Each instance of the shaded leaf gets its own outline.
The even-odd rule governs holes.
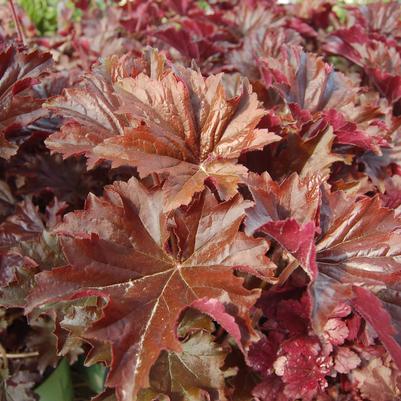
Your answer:
[[[39,386],[34,390],[39,396],[41,401],[52,401],[55,399],[62,401],[73,401],[73,390],[70,373],[70,368],[67,361],[64,358],[59,365],[49,377]]]
[[[17,148],[10,144],[4,136],[4,133],[10,128],[22,127],[47,114],[47,111],[41,108],[43,101],[29,91],[33,84],[38,83],[37,79],[40,75],[52,62],[50,53],[43,53],[37,50],[30,52],[23,50],[19,50],[11,46],[0,52],[0,147],[1,152],[0,156],[7,159],[16,153]]]
[[[163,394],[168,395],[171,401],[208,399],[213,400],[224,400],[225,398],[223,390],[224,386],[224,374],[220,369],[223,365],[226,353],[221,347],[213,342],[213,338],[208,333],[202,332],[198,332],[192,336],[182,344],[182,351],[178,353],[167,352],[163,352],[156,363],[151,370],[150,375],[150,382],[154,391]],[[202,392],[208,393],[208,396],[202,396]]]

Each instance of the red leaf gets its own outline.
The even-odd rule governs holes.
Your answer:
[[[290,253],[294,256],[299,263],[312,278],[316,277],[317,271],[315,260],[316,254],[314,242],[315,232],[315,225],[313,221],[317,213],[319,202],[319,193],[318,178],[308,179],[302,179],[294,173],[279,186],[265,174],[260,177],[253,175],[249,175],[249,188],[255,201],[255,206],[247,210],[246,229],[248,233],[264,232],[274,239]]]
[[[401,37],[401,11],[397,1],[391,1],[387,2],[379,2],[366,4],[358,10],[362,15],[362,19],[361,21],[370,32],[377,32],[383,35],[390,36]]]
[[[283,385],[282,381],[278,378],[273,376],[264,380],[255,387],[253,391],[253,395],[259,400],[264,401],[288,401],[288,397],[283,393]]]
[[[397,333],[394,327],[393,327],[390,314],[385,310],[382,303],[376,296],[366,289],[359,287],[354,287],[354,291],[355,297],[352,301],[352,303],[355,308],[361,315],[375,330],[392,357],[397,366],[401,367],[401,348],[394,337]]]
[[[334,71],[333,67],[325,63],[322,58],[312,54],[304,52],[300,46],[293,46],[289,47],[285,46],[282,50],[280,57],[276,58],[266,58],[262,67],[262,74],[267,86],[273,86],[284,100],[290,105],[295,104],[302,110],[306,110],[312,113],[333,108],[337,109],[347,105],[352,102],[355,96],[356,89],[352,82],[341,73]]]
[[[369,37],[358,24],[352,28],[337,30],[328,37],[324,48],[328,52],[341,55],[358,65],[364,68],[366,74],[370,76],[378,91],[388,99],[392,103],[396,102],[401,97],[401,71],[400,67],[401,63],[401,57],[398,50],[393,43],[382,38],[379,40]]]
[[[317,274],[317,267],[315,261],[316,253],[314,244],[315,226],[313,222],[311,222],[301,226],[294,220],[288,220],[284,221],[270,222],[259,228],[261,231],[266,233],[273,238],[298,260],[301,265],[313,280]]]
[[[330,359],[321,354],[321,349],[319,343],[312,338],[307,337],[289,341],[284,343],[282,360],[280,360],[280,367],[276,366],[276,374],[278,373],[283,376],[284,388],[284,394],[291,399],[295,399],[300,398],[304,400],[311,400],[322,390],[327,386],[326,375],[328,375],[330,366]]]
[[[192,305],[192,307],[197,309],[201,312],[207,314],[220,324],[225,330],[228,333],[235,339],[240,348],[242,348],[241,341],[241,334],[240,329],[233,316],[227,313],[223,304],[217,299],[209,299],[205,298],[196,300]]]
[[[182,55],[190,60],[194,59],[198,62],[206,62],[209,57],[217,57],[224,49],[218,45],[219,33],[216,25],[206,20],[202,21],[183,17],[178,21],[174,21],[174,25],[168,25],[157,30],[154,35],[172,47],[178,50]],[[178,30],[177,24],[181,24]]]
[[[229,96],[224,88],[221,76],[210,76],[205,79],[199,72],[178,67],[172,69],[165,67],[162,56],[153,54],[149,75],[142,73],[136,76],[120,79],[114,92],[107,76],[100,78],[95,75],[90,79],[97,84],[96,88],[66,90],[64,98],[57,98],[51,102],[51,107],[62,109],[64,114],[72,117],[81,125],[72,129],[64,126],[65,133],[50,137],[46,143],[50,148],[70,155],[75,146],[76,153],[84,152],[91,160],[91,164],[100,159],[112,160],[113,166],[128,165],[137,167],[141,178],[155,172],[166,179],[164,186],[165,209],[170,210],[189,203],[193,195],[203,189],[205,180],[210,179],[222,199],[230,199],[237,191],[237,186],[246,170],[236,162],[242,152],[259,149],[268,144],[279,140],[278,136],[256,127],[264,113],[248,82],[244,80],[234,96]]]
[[[390,312],[395,322],[400,321],[399,307],[387,302],[399,294],[397,284],[401,274],[401,267],[399,260],[401,239],[400,232],[401,222],[394,217],[393,210],[382,208],[378,198],[364,198],[357,200],[345,197],[343,193],[326,194],[323,201],[321,221],[322,234],[316,245],[319,274],[315,282],[311,286],[311,292],[314,301],[313,324],[318,334],[326,323],[338,302],[348,302],[356,297],[356,301],[352,301],[359,312],[368,320],[373,318],[373,312],[362,314],[363,308],[359,311],[358,306],[362,308],[365,303],[358,302],[358,296],[371,298],[369,306],[378,308],[380,302],[368,290],[376,292],[378,297],[383,299],[388,312],[382,309],[382,325],[387,321],[387,326],[382,326],[383,330],[378,330],[378,334],[395,361],[399,364],[401,348],[394,339],[395,331],[391,334],[389,330],[390,318],[386,313]],[[379,286],[384,286],[385,290],[381,290]],[[379,289],[375,291],[376,285]]]
[[[231,64],[243,75],[248,77],[251,81],[255,81],[261,79],[261,75],[258,63],[255,63],[255,60],[271,57],[275,58],[279,56],[281,47],[285,44],[290,45],[297,45],[301,43],[302,39],[300,35],[292,29],[278,28],[272,28],[269,24],[261,28],[253,31],[244,37],[242,48],[238,50],[233,51],[228,54],[228,58]]]
[[[324,118],[333,128],[334,133],[336,136],[336,142],[343,144],[350,144],[358,147],[362,149],[370,150],[376,152],[380,152],[380,146],[386,146],[387,142],[383,137],[382,133],[377,133],[373,130],[373,135],[369,135],[369,130],[363,131],[353,122],[347,121],[343,114],[338,112],[335,110],[329,110],[324,113]],[[378,127],[381,132],[384,127]],[[372,123],[368,128],[372,127]]]
[[[242,279],[233,275],[232,270],[244,267],[249,271],[253,270],[255,261],[264,256],[267,247],[256,240],[247,242],[251,251],[245,258],[243,237],[237,233],[247,205],[238,195],[229,201],[218,204],[209,192],[204,192],[193,201],[189,207],[167,214],[162,211],[163,192],[159,190],[149,191],[133,178],[128,183],[118,182],[107,188],[103,198],[89,197],[84,211],[69,214],[58,230],[63,237],[64,251],[70,266],[39,274],[36,287],[30,299],[30,308],[46,303],[93,295],[105,298],[108,305],[103,309],[104,316],[82,335],[86,340],[112,343],[113,357],[110,374],[107,382],[108,386],[115,387],[120,400],[134,400],[140,388],[147,387],[149,370],[162,350],[179,351],[180,347],[175,331],[178,318],[183,310],[198,301],[206,308],[205,299],[216,300],[223,304],[237,322],[241,321],[245,328],[250,329],[249,309],[257,298],[259,291],[249,291],[242,287]],[[238,336],[232,320],[217,307],[214,311],[207,307],[217,320]],[[230,304],[236,305],[231,313]],[[183,221],[183,226],[173,221]]]
[[[16,153],[17,147],[12,148],[3,135],[10,128],[22,127],[47,114],[46,110],[41,108],[43,101],[29,91],[33,84],[37,83],[37,79],[44,70],[51,65],[52,61],[50,53],[43,53],[36,50],[31,52],[16,49],[12,47],[0,52],[0,151],[1,149],[0,157],[8,159]]]
[[[369,39],[364,30],[360,25],[355,25],[348,29],[340,29],[329,35],[323,49],[331,53],[338,54],[348,59],[356,64],[361,65],[362,57],[359,51],[360,47],[366,44]]]
[[[357,367],[358,367],[361,362],[361,360],[357,354],[348,347],[338,347],[335,357],[335,363],[334,367],[337,372],[344,374],[348,373]]]

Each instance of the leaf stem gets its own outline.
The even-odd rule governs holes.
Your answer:
[[[25,47],[26,43],[26,39],[24,34],[18,17],[16,11],[15,6],[13,0],[9,0],[9,4],[12,12],[14,22],[16,26],[18,38],[18,41],[22,43]]]
[[[290,258],[289,262],[287,265],[283,270],[279,276],[278,283],[277,281],[276,285],[280,286],[284,284],[293,272],[299,267],[299,263],[295,258],[290,255],[289,254]]]
[[[3,366],[6,370],[8,367],[8,360],[11,359],[19,359],[30,358],[39,356],[39,352],[36,351],[32,352],[11,353],[7,353],[4,347],[0,343],[0,356],[3,361]]]
[[[36,351],[37,352],[14,353],[7,353],[6,355],[7,359],[19,359],[35,357],[39,356],[39,352]]]

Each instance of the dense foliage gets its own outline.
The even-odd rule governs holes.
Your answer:
[[[209,1],[177,0],[120,2],[80,0],[55,2],[51,0],[16,3],[14,16],[8,4],[0,5],[0,337],[2,399],[18,401],[44,400],[53,382],[72,364],[72,376],[83,379],[84,365],[107,370],[106,382],[89,383],[87,392],[74,388],[75,399],[88,400],[98,392],[96,401],[252,401],[390,401],[401,400],[401,6],[397,1],[346,6],[331,0],[315,0],[280,6],[273,0]],[[53,397],[73,396],[71,389]]]

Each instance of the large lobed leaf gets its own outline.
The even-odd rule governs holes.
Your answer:
[[[240,83],[231,97],[224,87],[221,75],[205,77],[196,71],[175,66],[167,67],[162,56],[154,53],[148,58],[147,71],[116,75],[115,71],[121,67],[118,63],[104,66],[108,71],[96,71],[89,77],[84,89],[68,89],[62,97],[56,97],[47,106],[71,118],[75,123],[65,125],[60,132],[50,136],[46,143],[49,148],[67,156],[84,153],[93,165],[96,161],[104,159],[112,161],[113,166],[128,165],[136,167],[141,177],[156,173],[166,180],[164,184],[165,209],[170,210],[189,203],[194,193],[202,191],[205,180],[209,180],[217,190],[221,199],[228,199],[235,195],[238,183],[247,169],[235,163],[242,152],[258,149],[280,139],[275,134],[256,128],[264,112],[246,80]]]
[[[324,47],[327,52],[340,55],[346,58],[364,69],[365,73],[370,79],[380,94],[386,97],[390,103],[397,102],[401,96],[401,81],[400,58],[399,50],[392,41],[372,35],[368,35],[361,26],[358,24],[349,28],[340,29],[330,34],[326,40]]]
[[[323,58],[311,53],[306,53],[300,46],[287,46],[283,45],[280,49],[280,54],[262,58],[260,70],[265,86],[274,88],[288,106],[294,119],[299,125],[313,130],[314,127],[331,125],[337,143],[350,145],[380,153],[380,147],[387,146],[386,135],[386,125],[379,117],[377,104],[375,105],[369,97],[364,95],[351,79],[340,72],[335,70],[333,66],[324,62]]]
[[[315,303],[313,317],[316,329],[321,330],[322,325],[339,300],[348,301],[353,298],[354,305],[361,314],[375,329],[397,365],[401,366],[401,349],[393,337],[399,338],[400,308],[396,299],[399,295],[399,282],[401,274],[401,221],[395,217],[393,210],[382,207],[378,197],[356,200],[345,196],[340,192],[325,196],[322,203],[321,222],[322,233],[316,245],[319,276],[311,288]],[[365,289],[377,295],[378,299],[373,295],[366,295]],[[396,327],[392,327],[393,323],[390,314]]]
[[[242,286],[243,280],[233,275],[233,270],[238,269],[271,279],[273,271],[265,255],[267,244],[263,239],[253,239],[238,231],[248,204],[238,195],[228,201],[219,204],[208,190],[203,192],[186,208],[179,209],[169,214],[163,213],[163,194],[160,189],[148,190],[133,178],[128,183],[118,182],[107,188],[103,198],[89,197],[84,210],[67,215],[64,222],[58,229],[69,266],[55,269],[37,276],[37,285],[30,299],[30,309],[48,303],[80,297],[101,296],[107,300],[103,317],[81,335],[91,342],[108,342],[112,344],[113,356],[107,385],[116,388],[119,399],[126,401],[135,399],[138,390],[149,385],[148,377],[150,369],[162,350],[177,351],[181,349],[175,333],[177,321],[184,309],[194,305],[214,318],[229,332],[237,333],[242,344],[246,345],[246,332],[250,330],[249,309],[258,298],[259,290],[248,291]],[[242,330],[242,337],[238,326],[241,322]]]
[[[276,58],[270,57],[266,58],[262,66],[262,74],[267,86],[273,85],[290,106],[296,104],[302,110],[306,110],[312,113],[319,111],[335,108],[340,108],[351,103],[355,96],[355,88],[350,79],[346,78],[343,74],[335,71],[333,67],[325,63],[322,58],[312,54],[304,52],[300,46],[283,46],[280,56]]]
[[[399,294],[399,282],[401,274],[401,221],[395,217],[393,210],[382,207],[378,197],[356,199],[341,192],[331,193],[323,188],[320,196],[318,182],[314,186],[310,180],[302,182],[295,176],[288,178],[280,187],[273,183],[272,190],[268,178],[252,178],[250,189],[257,204],[248,210],[246,223],[248,232],[264,232],[279,243],[282,247],[294,257],[311,278],[310,291],[312,302],[311,318],[316,334],[322,334],[326,323],[335,310],[339,302],[352,303],[362,315],[374,328],[398,365],[401,365],[401,349],[393,337],[399,338],[400,309],[398,300]],[[373,300],[369,301],[366,289]],[[396,327],[392,327],[391,315]],[[298,204],[305,205],[298,210]],[[284,270],[283,274],[286,278],[288,273]],[[295,198],[299,202],[292,202]]]

